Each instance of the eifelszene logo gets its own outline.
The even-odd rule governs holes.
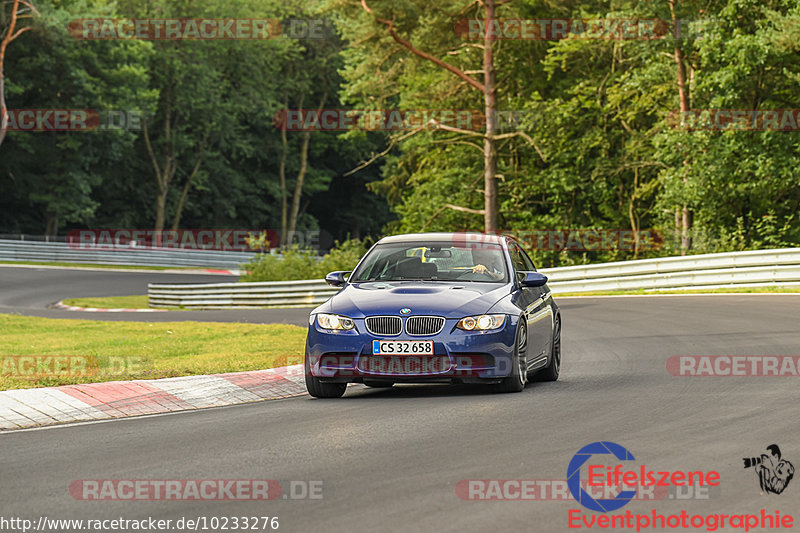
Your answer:
[[[792,463],[783,459],[781,453],[779,446],[776,444],[772,444],[766,447],[768,454],[763,454],[759,457],[743,458],[744,468],[753,468],[758,476],[761,490],[761,494],[767,493],[780,494],[784,491],[793,477],[794,469]]]
[[[611,455],[621,462],[635,461],[633,454],[621,445],[607,441],[598,441],[585,446],[574,455],[568,466],[567,475],[567,484],[574,499],[584,507],[591,510],[605,513],[619,509],[635,498],[639,489],[645,487],[654,487],[718,486],[720,482],[720,473],[715,471],[652,471],[642,464],[629,470],[624,470],[624,465],[607,466],[592,457],[600,455]],[[585,465],[587,473],[586,486],[591,487],[618,487],[622,489],[612,498],[595,499],[582,487],[581,470]]]
[[[583,447],[575,455],[568,466],[567,483],[571,495],[583,507],[601,514],[587,513],[580,509],[571,509],[568,513],[568,528],[573,529],[634,530],[638,533],[645,530],[686,529],[713,531],[742,530],[746,533],[752,530],[787,529],[793,527],[794,517],[777,510],[735,514],[721,513],[698,514],[685,511],[663,513],[654,508],[641,513],[628,510],[615,512],[635,498],[638,490],[648,487],[676,487],[707,486],[716,487],[720,485],[720,472],[714,471],[649,470],[644,464],[632,465],[635,459],[627,449],[613,442],[599,441]],[[781,460],[779,448],[775,445],[768,447],[770,454],[744,460],[746,467],[757,466],[763,490],[783,491],[794,470],[789,463]],[[595,499],[591,493],[601,493],[604,498]],[[601,491],[590,490],[602,487]],[[583,490],[584,485],[591,491]],[[585,482],[580,479],[585,475]]]

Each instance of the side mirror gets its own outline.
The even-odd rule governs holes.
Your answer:
[[[544,275],[538,272],[527,272],[524,277],[521,281],[522,285],[526,287],[540,287],[546,284],[548,280],[547,276]]]
[[[325,276],[325,281],[330,285],[336,287],[340,287],[346,283],[345,276],[351,272],[348,271],[335,271],[330,273]]]

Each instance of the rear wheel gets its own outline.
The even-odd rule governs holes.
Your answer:
[[[306,352],[305,359],[305,380],[308,393],[312,396],[318,398],[340,398],[345,392],[347,385],[346,383],[322,383],[319,378],[312,375],[310,369],[310,363],[308,354]]]
[[[554,323],[553,336],[550,361],[547,367],[535,374],[534,381],[542,382],[551,381],[556,381],[559,377],[561,361],[561,322],[560,315],[557,315]]]
[[[391,388],[395,383],[387,381],[371,380],[364,380],[363,383],[365,386],[373,388]]]
[[[517,328],[516,341],[512,361],[512,371],[510,376],[502,380],[497,386],[497,391],[505,393],[516,392],[521,392],[524,388],[527,381],[527,330],[524,318],[520,318]]]

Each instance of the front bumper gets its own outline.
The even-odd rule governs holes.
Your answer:
[[[306,347],[307,367],[313,376],[329,382],[361,382],[364,378],[371,379],[418,382],[435,381],[475,381],[498,380],[511,374],[514,346],[516,335],[517,317],[508,316],[502,329],[482,332],[467,332],[455,327],[459,319],[446,319],[445,326],[439,334],[428,336],[377,336],[367,332],[364,318],[354,319],[355,330],[335,332],[318,328],[315,319],[309,327]],[[394,340],[433,341],[433,356],[379,356],[372,353],[373,340]]]

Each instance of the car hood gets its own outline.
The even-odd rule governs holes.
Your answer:
[[[410,315],[433,315],[457,318],[470,315],[486,313],[498,300],[510,293],[510,286],[506,284],[467,282],[404,281],[400,282],[370,282],[349,284],[329,300],[313,311],[343,314],[355,318],[384,314],[399,315],[402,308],[411,309]]]

